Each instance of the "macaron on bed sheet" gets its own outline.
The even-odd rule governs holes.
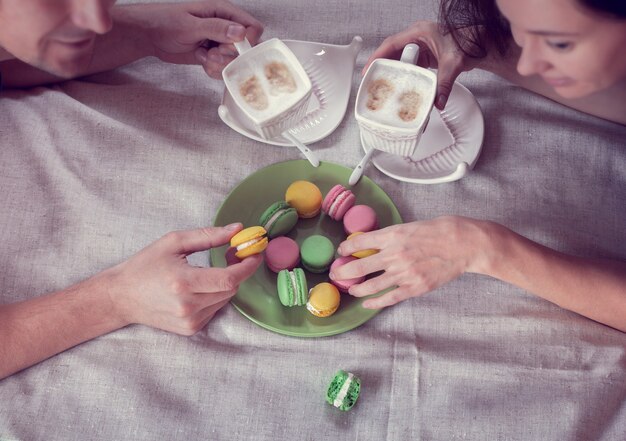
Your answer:
[[[335,251],[338,245],[349,236],[356,222],[356,228],[368,228],[360,224],[363,218],[370,219],[374,216],[376,224],[370,227],[382,228],[402,222],[399,212],[391,200],[381,188],[365,176],[356,186],[349,187],[347,183],[352,170],[337,164],[323,162],[316,169],[303,159],[273,164],[250,175],[233,189],[217,212],[213,225],[222,226],[235,222],[242,222],[245,228],[260,226],[260,221],[273,217],[274,205],[289,198],[288,190],[295,181],[307,181],[318,187],[323,196],[327,196],[338,184],[350,189],[354,196],[347,205],[368,207],[353,210],[356,214],[353,220],[344,219],[346,211],[340,200],[332,210],[325,204],[319,212],[309,211],[309,207],[295,207],[307,217],[299,217],[294,224],[292,215],[288,215],[287,225],[267,235],[270,240],[264,252],[269,248],[272,257],[272,242],[281,239],[275,246],[293,254],[293,241],[301,249],[304,244],[303,262],[295,256],[287,257],[280,263],[273,259],[261,265],[254,275],[242,283],[232,303],[241,314],[263,328],[286,335],[301,337],[319,337],[333,335],[354,329],[376,315],[379,311],[366,309],[361,306],[363,300],[341,292],[339,308],[332,315],[321,317],[314,315],[315,307],[308,309],[299,302],[294,306],[285,306],[279,296],[277,267],[294,263],[304,271],[309,290],[320,284],[330,282],[328,275],[329,266],[338,256]],[[318,262],[308,260],[307,252],[308,244],[323,242],[327,240],[332,244],[333,252],[326,268],[317,268]],[[224,267],[236,260],[233,249],[225,246],[210,250],[211,266]],[[339,208],[344,216],[335,214]],[[347,281],[348,286],[356,281]]]

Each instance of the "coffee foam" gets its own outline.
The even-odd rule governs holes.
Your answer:
[[[435,85],[432,79],[411,68],[393,67],[376,63],[367,74],[366,83],[362,85],[357,106],[357,112],[363,117],[376,122],[390,126],[403,128],[420,127],[430,111],[432,91]]]
[[[306,91],[306,86],[302,78],[292,66],[289,59],[279,50],[275,48],[270,48],[250,58],[243,58],[236,69],[229,72],[229,81],[236,86],[236,90],[244,101],[250,114],[260,120],[267,119],[282,112],[296,104],[304,95]]]

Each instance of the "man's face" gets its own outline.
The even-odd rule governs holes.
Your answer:
[[[108,32],[112,26],[110,11],[116,0],[0,0],[0,46],[22,61],[54,74],[64,77],[71,77],[87,67],[92,59],[96,35]]]

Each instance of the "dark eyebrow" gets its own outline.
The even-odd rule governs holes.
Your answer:
[[[579,33],[569,32],[556,32],[552,31],[530,30],[529,33],[531,34],[543,36],[547,36],[560,37],[558,36],[567,37],[572,37],[581,35]]]

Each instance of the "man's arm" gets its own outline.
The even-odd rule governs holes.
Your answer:
[[[225,227],[206,228],[169,233],[125,261],[67,289],[14,304],[0,305],[0,379],[33,365],[67,349],[130,324],[137,323],[184,335],[191,335],[203,328],[237,291],[239,284],[253,274],[262,261],[261,256],[252,256],[227,268],[201,268],[188,265],[186,255],[224,245],[243,227],[240,223]]]
[[[166,62],[181,64],[202,64],[207,74],[215,78],[221,78],[221,69],[236,56],[232,43],[247,37],[253,44],[257,42],[263,30],[262,24],[244,11],[225,1],[214,0],[189,3],[125,5],[113,7],[111,12],[113,23],[111,31],[96,38],[92,62],[77,77],[110,70],[148,56],[155,56]],[[22,88],[55,83],[67,79],[54,75],[15,59],[0,62],[3,88]]]
[[[106,291],[107,283],[103,280],[106,276],[100,275],[64,290],[18,303],[0,306],[0,379],[12,374],[81,343],[123,327],[129,323],[118,316]]]

